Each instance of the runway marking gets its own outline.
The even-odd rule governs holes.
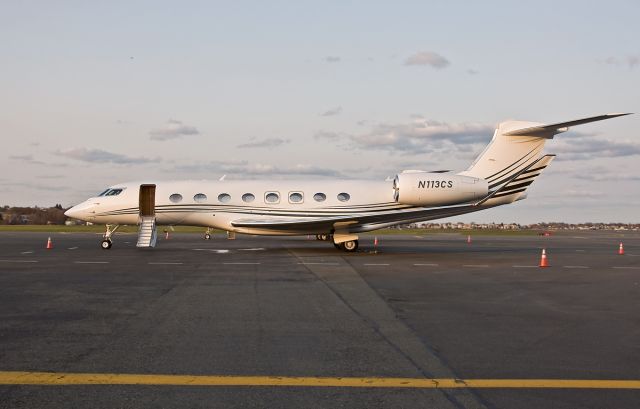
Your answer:
[[[387,263],[365,263],[364,266],[389,266],[389,264]]]
[[[238,249],[236,250],[243,251],[263,251],[266,249],[264,248],[247,248],[245,249]]]
[[[36,263],[39,261],[35,260],[0,260],[0,262],[17,263]]]
[[[532,265],[513,265],[512,268],[537,268],[540,266]]]
[[[576,252],[586,252],[586,250],[576,250]]]
[[[431,263],[415,263],[414,266],[428,266],[435,267],[439,266],[439,264]]]
[[[475,265],[469,264],[471,265],[463,265],[463,267],[472,268],[487,268],[490,266],[488,265]]]
[[[228,253],[231,251],[227,249],[206,249],[196,248],[198,249],[193,249],[191,250],[198,251],[207,251],[214,252],[220,254]]]
[[[563,266],[563,268],[572,269],[587,269],[591,267],[586,266],[573,266],[569,265],[567,266]]]
[[[222,264],[227,265],[258,265],[262,263],[258,262],[225,262]]]
[[[615,266],[612,268],[617,269],[640,269],[640,266]]]
[[[74,263],[79,264],[107,264],[110,262],[106,261],[74,261]]]
[[[23,252],[19,253],[21,254],[31,254],[35,252],[33,251],[25,251]]]
[[[72,247],[68,248],[68,250],[74,250],[79,248],[77,247]]]
[[[340,264],[338,263],[332,263],[314,262],[300,262],[297,264],[302,265],[332,265],[336,266]]]
[[[638,257],[640,256],[639,254],[634,254],[626,253],[627,256]]]
[[[147,264],[152,265],[181,265],[184,263],[180,262],[150,262]]]
[[[623,389],[636,390],[640,389],[640,380],[592,380],[570,379],[466,379],[444,378],[394,378],[372,377],[302,377],[268,376],[167,375],[139,374],[63,373],[4,371],[0,373],[0,385],[49,385],[53,386],[76,385],[135,385],[198,386],[246,386],[273,387],[333,387],[356,388],[406,388],[429,389],[483,389],[487,388],[544,389]]]

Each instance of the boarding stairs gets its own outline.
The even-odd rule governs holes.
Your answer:
[[[156,243],[157,237],[156,221],[155,216],[141,216],[138,229],[138,239],[136,247],[141,248],[148,248],[155,247]]]

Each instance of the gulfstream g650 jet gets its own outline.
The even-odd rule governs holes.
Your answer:
[[[314,234],[319,238],[332,241],[335,246],[346,251],[355,251],[358,246],[358,234],[398,224],[429,220],[464,214],[514,202],[525,198],[527,189],[556,156],[541,153],[545,143],[557,134],[567,131],[569,127],[629,114],[609,114],[548,125],[530,122],[512,121],[500,123],[490,143],[467,170],[458,173],[448,172],[402,171],[391,181],[337,180],[329,181],[272,180],[250,181],[142,181],[116,184],[64,213],[70,217],[94,223],[106,224],[106,232],[101,244],[104,249],[111,248],[113,234],[120,224],[139,225],[137,247],[155,247],[157,225],[193,225],[241,233],[263,235],[303,235]]]

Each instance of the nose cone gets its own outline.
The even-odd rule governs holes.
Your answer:
[[[79,213],[78,206],[73,206],[64,212],[64,215],[71,218],[80,218],[78,217]]]
[[[64,212],[65,216],[76,219],[87,221],[88,217],[93,215],[96,212],[92,211],[94,209],[94,205],[88,201],[84,202],[72,207]]]

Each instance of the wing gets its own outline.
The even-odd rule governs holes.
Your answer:
[[[299,218],[293,219],[288,217],[263,219],[240,219],[232,221],[233,227],[261,229],[286,232],[328,231],[342,227],[349,226],[350,230],[357,228],[361,230],[367,230],[366,226],[391,225],[399,223],[409,223],[418,221],[453,216],[463,214],[478,209],[472,204],[434,208],[414,207],[395,210],[377,211],[363,214],[318,218]]]

